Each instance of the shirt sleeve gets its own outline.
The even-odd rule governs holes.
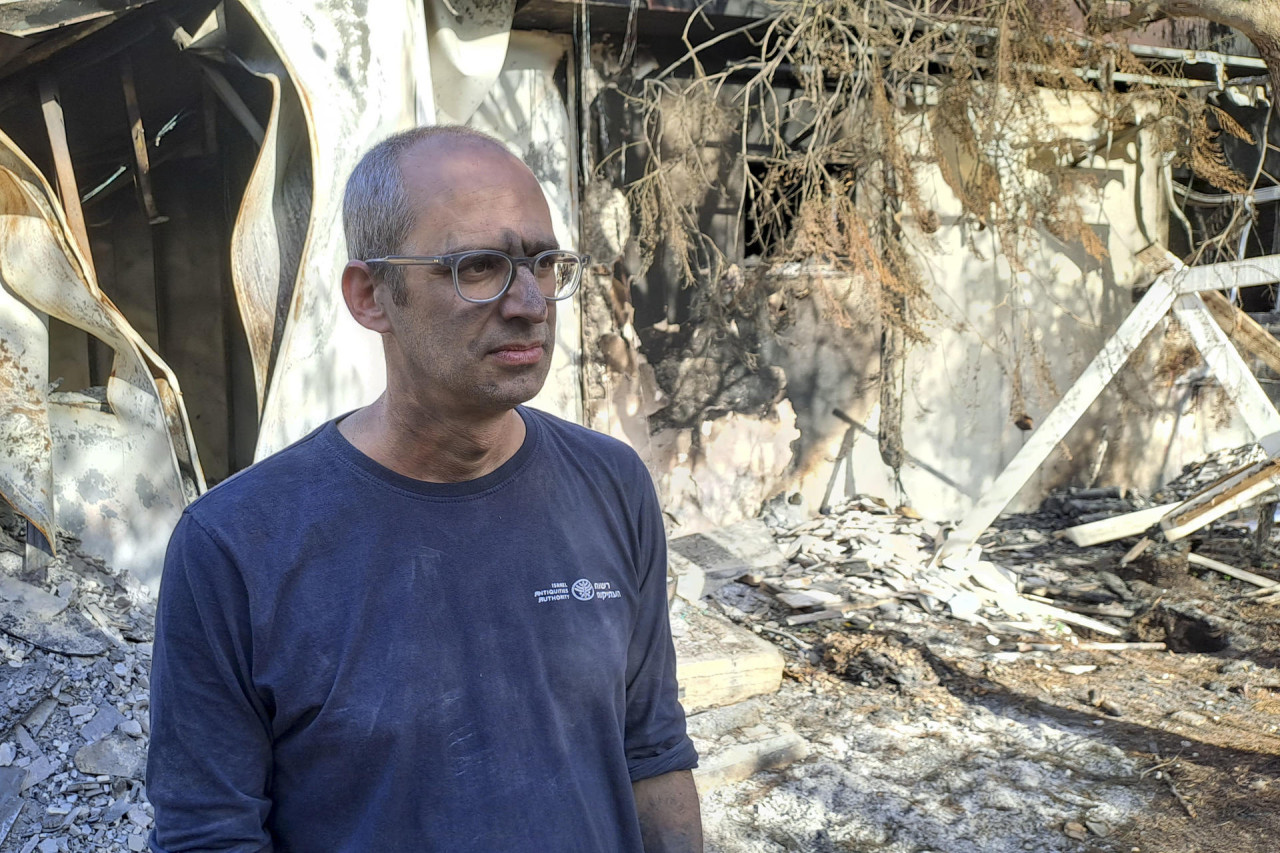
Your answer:
[[[227,554],[198,522],[185,513],[169,542],[159,595],[151,680],[151,727],[146,789],[156,815],[150,842],[154,853],[178,853],[197,850],[230,853],[270,853],[273,843],[264,825],[271,806],[267,793],[272,754],[267,713],[251,682],[252,650],[248,598],[242,577]]]
[[[638,564],[639,578],[638,615],[628,649],[625,748],[631,782],[697,766],[697,753],[686,732],[685,714],[678,700],[675,653],[669,625],[667,594],[667,548],[658,500],[648,473],[637,459],[638,477],[643,479],[642,498],[638,521]]]

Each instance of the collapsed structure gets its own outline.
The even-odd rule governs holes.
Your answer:
[[[952,28],[906,65],[868,39],[845,71],[817,75],[823,93],[882,74],[889,85],[867,88],[866,112],[837,101],[824,125],[808,92],[814,71],[765,50],[772,37],[800,38],[794,5],[816,22],[855,14],[851,5],[689,0],[434,0],[379,4],[376,15],[356,0],[21,2],[0,9],[0,217],[0,433],[0,492],[26,524],[29,565],[55,550],[60,536],[154,586],[168,532],[184,505],[203,490],[336,415],[368,402],[382,385],[378,341],[347,317],[335,282],[346,257],[339,223],[341,187],[357,156],[377,138],[418,122],[465,122],[498,136],[530,164],[547,193],[561,242],[595,258],[580,305],[561,313],[553,375],[536,405],[629,441],[651,466],[677,534],[755,517],[766,499],[785,492],[815,510],[867,492],[936,520],[963,518],[970,542],[1002,508],[1036,503],[1053,486],[1119,483],[1148,491],[1206,452],[1263,437],[1276,413],[1213,319],[1203,328],[1150,296],[1120,346],[1109,342],[1162,271],[1184,307],[1202,290],[1235,288],[1253,313],[1272,311],[1278,237],[1272,122],[1263,61],[1239,34],[1198,21],[1152,30],[1135,46],[1066,52],[1065,73],[1000,58],[1009,33]],[[1219,264],[1194,288],[1171,280],[1151,245]],[[1190,93],[1207,105],[1200,134],[1175,139],[1166,94]],[[913,32],[883,3],[852,18],[859,32]],[[1253,181],[1216,188],[1203,178],[1213,157]],[[1094,384],[1071,418],[1051,415],[1086,373]],[[985,210],[992,186],[1022,185],[1021,206]],[[981,111],[1010,103],[1006,137],[991,138]],[[813,173],[835,186],[815,207],[800,189]],[[1021,100],[1001,93],[1002,67],[1022,76]],[[960,45],[975,58],[963,66],[949,48]],[[860,240],[878,247],[858,264]],[[881,140],[885,163],[867,158]],[[872,148],[839,147],[856,136]]]

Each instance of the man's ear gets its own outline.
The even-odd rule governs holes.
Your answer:
[[[342,275],[342,290],[344,299],[351,314],[360,325],[375,332],[386,333],[392,331],[389,319],[377,295],[377,291],[380,283],[367,264],[358,260],[352,260],[347,263]]]

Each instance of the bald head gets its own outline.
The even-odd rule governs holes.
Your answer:
[[[347,181],[343,206],[343,224],[350,259],[362,260],[398,254],[416,224],[414,204],[406,188],[404,171],[406,158],[412,156],[414,170],[447,171],[456,155],[479,154],[496,156],[520,163],[501,142],[486,134],[466,127],[445,125],[420,127],[398,133],[378,143],[361,158]],[[396,304],[404,304],[406,296],[401,268],[381,265],[375,272],[387,283]]]

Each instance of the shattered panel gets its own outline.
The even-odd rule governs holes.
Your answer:
[[[488,96],[504,66],[516,0],[425,0],[428,34],[430,63],[437,120],[441,123],[466,123]]]

